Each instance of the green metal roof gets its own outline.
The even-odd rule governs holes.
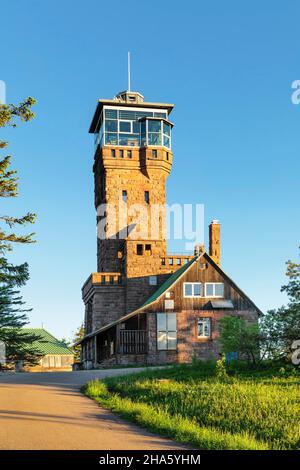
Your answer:
[[[44,329],[42,328],[24,328],[25,331],[31,334],[34,334],[41,337],[39,340],[33,342],[33,346],[39,350],[41,354],[46,355],[70,355],[75,353],[70,349]]]
[[[186,270],[195,262],[199,255],[197,255],[179,269],[172,274],[147,300],[141,307],[141,308],[145,307],[155,301],[168,290],[181,275],[183,275]]]

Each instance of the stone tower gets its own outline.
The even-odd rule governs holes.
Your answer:
[[[109,322],[140,306],[156,287],[160,277],[169,271],[166,266],[167,251],[165,206],[166,202],[166,179],[170,172],[172,164],[171,137],[172,124],[168,119],[173,108],[172,104],[145,102],[141,93],[125,91],[120,93],[112,100],[99,100],[89,131],[95,137],[94,178],[98,233],[97,244],[97,273],[93,274],[92,282],[86,283],[83,289],[83,295],[86,306],[86,322],[92,330]]]

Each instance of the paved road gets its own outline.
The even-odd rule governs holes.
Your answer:
[[[140,369],[113,369],[109,370],[49,373],[0,374],[0,449],[80,449],[113,450],[137,449],[148,450],[185,448],[181,445],[154,435],[136,426],[129,424],[110,412],[101,408],[94,402],[80,393],[80,387],[92,379],[115,375],[121,375],[139,370]]]

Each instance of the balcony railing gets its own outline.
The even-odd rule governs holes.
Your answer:
[[[147,331],[143,330],[120,330],[119,343],[119,353],[124,354],[145,354],[147,351]]]

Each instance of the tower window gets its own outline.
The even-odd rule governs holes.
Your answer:
[[[171,148],[171,129],[172,125],[167,121],[168,115],[167,111],[161,112],[157,112],[153,110],[145,109],[136,110],[124,109],[118,106],[118,109],[104,109],[103,120],[100,120],[95,137],[95,143],[97,146],[102,144],[107,145],[126,147],[131,146],[137,147],[144,146],[163,146],[167,150]],[[137,98],[132,96],[132,101],[127,93],[126,98],[129,103],[135,103]]]
[[[145,191],[144,196],[145,201],[148,205],[150,201],[149,192],[150,191]]]
[[[119,121],[119,131],[122,132],[127,133],[131,133],[131,122],[129,121]]]
[[[117,121],[111,120],[106,120],[105,123],[105,127],[106,125],[105,130],[108,132],[117,132]]]
[[[122,150],[119,150],[119,154],[120,158],[124,158],[124,150],[120,149]]]
[[[166,158],[168,162],[169,160],[169,152],[166,152]]]
[[[116,157],[116,153],[115,149],[111,149],[111,157],[115,158]]]
[[[151,253],[151,244],[146,244],[145,247],[145,251],[149,253],[147,254]]]
[[[127,203],[127,192],[128,191],[124,190],[122,192],[122,199],[124,203]]]
[[[158,150],[154,149],[152,151],[152,156],[153,158],[157,158],[157,151]]]
[[[143,256],[143,245],[141,244],[137,244],[137,252],[136,250],[137,255],[141,256],[142,254]]]
[[[127,156],[128,158],[132,158],[132,150],[127,150]]]

